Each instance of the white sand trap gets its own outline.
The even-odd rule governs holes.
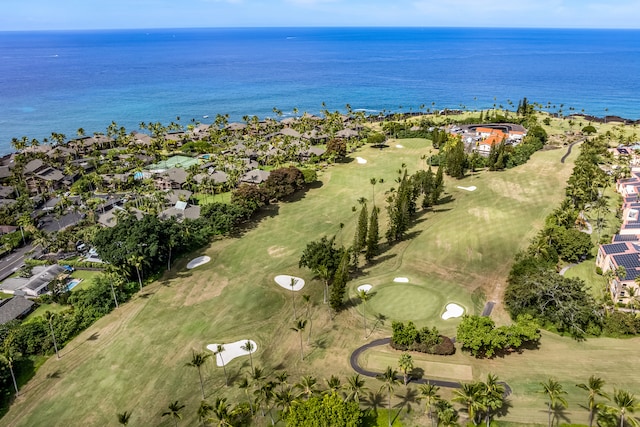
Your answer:
[[[399,144],[398,144],[394,147],[399,148],[404,148],[404,146]]]
[[[205,264],[211,261],[211,258],[208,256],[202,256],[194,259],[189,262],[186,267],[188,269],[192,269]]]
[[[478,188],[475,186],[464,187],[462,186],[457,186],[457,188],[468,191],[474,191]]]
[[[237,342],[223,344],[224,350],[220,354],[216,354],[216,361],[217,366],[221,367],[226,365],[235,358],[242,356],[248,355],[251,353],[241,348],[245,345],[248,340],[252,343],[253,347],[252,353],[255,353],[257,350],[257,344],[252,340],[243,339],[245,340],[235,341]],[[216,353],[217,351],[218,344],[209,344],[206,348],[211,351]]]
[[[442,315],[442,319],[446,320],[452,318],[456,318],[461,317],[464,313],[464,309],[460,306],[459,305],[454,303],[451,303],[446,305],[446,310]]]
[[[362,164],[366,164],[367,162],[367,160],[361,157],[356,157],[356,159],[357,163]]]
[[[279,275],[275,277],[275,282],[282,287],[286,289],[295,291],[299,291],[305,286],[305,281],[301,278],[296,277],[288,275]],[[295,283],[292,289],[291,282],[293,279]]]
[[[359,291],[357,292],[363,291],[368,293],[372,288],[372,285],[368,284],[365,284],[358,286],[357,290]]]
[[[409,279],[405,277],[395,277],[393,281],[397,283],[408,283],[409,281]]]

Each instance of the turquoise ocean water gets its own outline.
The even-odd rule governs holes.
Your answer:
[[[575,111],[601,116],[607,114],[640,120],[640,30],[473,29],[469,28],[273,28],[269,29],[195,29],[45,32],[0,32],[0,153],[11,152],[10,139],[24,136],[41,139],[55,132],[72,137],[81,126],[88,133],[103,132],[112,120],[132,131],[143,121],[174,122],[178,115],[184,125],[193,119],[209,123],[220,112],[239,122],[244,115],[273,116],[274,106],[290,115],[295,106],[301,112],[319,113],[323,108],[345,111],[345,105],[369,111],[419,111],[422,104],[427,108],[487,108],[523,98],[564,109],[565,114]]]

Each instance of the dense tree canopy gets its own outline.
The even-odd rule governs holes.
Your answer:
[[[509,285],[505,293],[505,304],[512,317],[516,318],[521,315],[528,314],[555,328],[561,332],[566,332],[577,337],[582,337],[587,334],[599,334],[602,321],[602,312],[591,295],[585,288],[584,282],[576,278],[569,278],[559,275],[555,271],[540,269],[537,271],[511,278]]]
[[[295,401],[291,407],[287,419],[287,426],[292,427],[332,427],[336,426],[351,427],[356,427],[361,425],[362,413],[357,402],[351,401],[346,401],[340,397],[336,392],[322,396],[315,396],[303,401]]]
[[[462,343],[462,348],[471,352],[471,354],[477,357],[491,357],[498,352],[508,350],[519,350],[524,344],[535,343],[540,339],[540,334],[538,329],[538,325],[531,316],[523,316],[519,317],[516,323],[508,326],[496,327],[494,321],[488,317],[484,316],[475,316],[465,315],[457,329],[457,340]]]

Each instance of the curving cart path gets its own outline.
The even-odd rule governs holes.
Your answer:
[[[374,340],[356,349],[350,356],[350,364],[353,370],[359,374],[368,377],[378,377],[380,373],[367,370],[361,367],[358,362],[359,356],[364,352],[374,347],[386,345],[390,344],[391,338],[383,338]],[[440,380],[424,378],[419,378],[417,379],[411,379],[411,382],[419,384],[426,384],[427,382],[441,387],[454,388],[460,388],[460,383],[451,381]],[[512,392],[512,389],[506,383],[501,382],[505,388],[505,396],[509,396]]]

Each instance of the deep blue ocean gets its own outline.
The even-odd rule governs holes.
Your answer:
[[[179,116],[185,126],[192,119],[210,123],[217,114],[229,114],[231,121],[240,121],[244,115],[273,116],[274,106],[290,115],[295,106],[301,112],[319,113],[322,109],[345,111],[345,106],[370,111],[419,111],[422,104],[427,108],[485,108],[513,103],[526,96],[530,101],[554,105],[567,113],[575,111],[601,116],[608,114],[640,120],[640,30],[479,29],[461,28],[258,28],[249,29],[197,29],[42,32],[0,32],[0,153],[10,152],[10,138],[25,136],[42,140],[54,131],[72,137],[81,126],[88,133],[103,132],[112,120],[132,131],[142,122],[159,121],[167,123]]]

